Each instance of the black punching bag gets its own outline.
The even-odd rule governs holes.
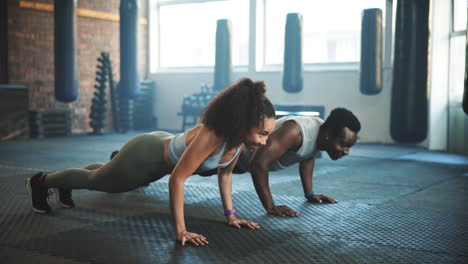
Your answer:
[[[78,80],[76,54],[75,36],[76,0],[54,0],[54,54],[55,76],[55,97],[58,101],[65,102],[71,102],[76,100],[78,96]]]
[[[382,9],[372,8],[374,9],[367,9],[363,10],[362,15],[361,40],[360,78],[360,90],[362,94],[369,95],[374,95],[380,93],[382,89]]]
[[[283,72],[283,88],[286,92],[293,93],[297,93],[303,90],[303,72],[302,49],[302,15],[297,13],[288,13],[287,18],[285,32],[285,42]]]
[[[399,0],[397,4],[395,38],[394,66],[392,95],[391,104],[391,135],[394,140],[398,142],[418,142],[423,140],[427,137],[428,118],[427,79],[428,57],[428,48],[429,30],[428,25],[430,0]]]
[[[125,96],[130,99],[138,96],[139,94],[140,82],[138,72],[138,46],[137,42],[138,34],[138,0],[121,0],[120,7],[120,79],[119,90],[122,96]]]
[[[465,58],[465,75],[464,88],[463,99],[462,103],[463,111],[466,113],[464,114],[468,114],[468,22],[467,24],[466,39]]]
[[[220,91],[227,87],[231,84],[232,65],[231,46],[231,36],[232,28],[230,20],[224,19],[217,20],[216,39],[215,68],[214,79],[214,91]]]

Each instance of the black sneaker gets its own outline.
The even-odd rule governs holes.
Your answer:
[[[114,151],[111,153],[110,160],[111,160],[117,155],[119,151]]]
[[[26,189],[29,195],[31,202],[33,211],[39,213],[43,214],[50,213],[51,209],[47,202],[48,197],[50,196],[51,192],[49,192],[48,188],[43,186],[39,181],[39,177],[44,174],[41,172],[31,177],[26,179]]]
[[[71,196],[72,191],[71,189],[55,188],[56,200],[59,206],[63,208],[73,208],[75,205],[73,200],[72,199],[72,194]]]

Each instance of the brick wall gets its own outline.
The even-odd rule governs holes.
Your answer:
[[[94,18],[77,15],[76,22],[76,42],[79,77],[79,97],[74,103],[63,103],[55,101],[54,92],[54,20],[53,11],[49,8],[54,5],[52,0],[32,0],[28,1],[16,0],[8,0],[8,70],[9,84],[23,84],[29,86],[29,105],[31,110],[42,108],[50,109],[67,108],[72,109],[72,132],[80,132],[91,131],[89,124],[89,114],[95,81],[96,60],[102,50],[110,53],[114,74],[114,80],[119,81],[119,22],[103,18]],[[147,74],[147,34],[148,27],[146,13],[147,0],[139,0],[140,10],[139,47],[139,60],[140,78],[144,79]],[[78,0],[77,8],[86,11],[92,11],[105,12],[100,14],[119,15],[120,0],[108,0],[104,1],[88,0]],[[110,112],[108,110],[107,129],[110,129]]]

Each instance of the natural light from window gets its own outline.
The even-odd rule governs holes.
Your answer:
[[[219,1],[196,3],[189,3],[160,6],[159,13],[160,33],[159,37],[160,41],[159,64],[160,68],[183,67],[199,67],[214,66],[215,56],[216,21],[220,19],[230,19],[232,26],[232,61],[234,66],[243,65],[248,65],[249,9],[249,0],[229,0],[227,1]]]
[[[355,62],[359,61],[360,51],[361,14],[363,9],[370,8],[378,8],[382,9],[384,22],[385,10],[385,0],[329,0],[325,1],[321,0],[290,0],[286,1],[278,0],[265,0],[265,23],[266,27],[265,38],[265,64],[283,64],[285,26],[287,13],[300,13],[303,17],[303,59],[304,63],[322,63]]]
[[[454,31],[466,30],[467,26],[467,16],[468,4],[468,0],[454,0],[454,4],[453,8],[454,12],[454,19],[453,23]]]

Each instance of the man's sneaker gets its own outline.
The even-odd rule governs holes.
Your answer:
[[[110,160],[111,160],[117,155],[119,151],[114,151],[111,153]]]
[[[72,191],[71,189],[55,188],[56,200],[59,206],[63,208],[73,208],[75,205],[73,200],[72,199],[72,194],[71,196]]]
[[[49,213],[51,209],[47,202],[47,200],[51,193],[49,191],[47,187],[42,186],[38,178],[45,175],[41,172],[31,177],[26,179],[26,189],[29,195],[31,202],[32,206],[32,210],[38,213],[44,214]]]

